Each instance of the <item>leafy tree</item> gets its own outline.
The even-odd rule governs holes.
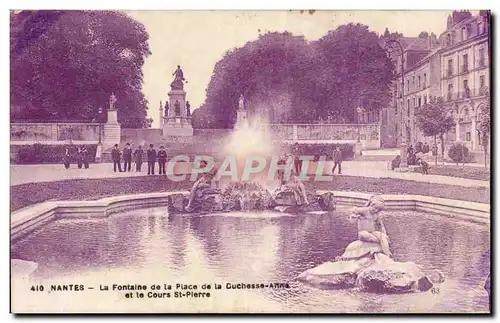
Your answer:
[[[424,38],[424,39],[429,37],[429,36],[428,32],[424,31],[423,31],[417,36],[420,38]]]
[[[454,143],[450,148],[448,152],[448,156],[458,165],[458,163],[465,163],[468,159],[469,155],[469,151],[467,147],[464,144],[460,143]]]
[[[200,108],[200,118],[193,118],[193,126],[202,127],[221,128],[232,127],[236,119],[236,112],[239,96],[243,94],[248,103],[250,111],[257,109],[275,116],[275,122],[289,122],[312,123],[319,120],[344,120],[352,123],[356,121],[356,108],[362,106],[369,111],[378,111],[390,102],[390,83],[393,77],[393,66],[384,49],[380,47],[378,35],[369,31],[367,26],[350,24],[330,32],[318,41],[310,43],[306,42],[303,37],[294,36],[287,32],[282,33],[274,32],[260,36],[257,40],[246,43],[243,47],[228,51],[216,65],[207,90],[207,97],[204,106]]]
[[[147,125],[146,118],[147,102],[142,92],[143,75],[142,68],[146,57],[150,54],[148,42],[149,37],[143,25],[124,13],[113,11],[22,11],[18,13],[12,11],[10,17],[11,106],[11,118],[24,120],[28,119],[40,121],[60,120],[77,121],[89,121],[95,118],[99,107],[107,109],[112,91],[117,97],[118,117],[123,126],[139,128]]]
[[[481,138],[482,140],[481,145],[483,146],[485,161],[485,168],[488,164],[488,148],[491,130],[491,108],[490,103],[488,100],[486,104],[482,110],[478,117],[479,125],[479,130],[481,134]],[[490,91],[486,90],[486,97],[489,98],[489,92]]]
[[[367,111],[379,111],[384,107],[388,105],[391,98],[391,83],[394,77],[394,66],[384,49],[380,46],[377,34],[369,31],[368,26],[350,23],[339,27],[335,30],[330,32],[316,43],[318,55],[315,59],[321,70],[318,84],[323,86],[322,96],[326,101],[318,108],[347,119],[355,123],[357,114],[356,109],[361,106]]]
[[[453,117],[452,111],[444,106],[442,98],[431,97],[427,104],[416,112],[416,121],[419,128],[425,136],[430,136],[434,137],[435,145],[438,137],[440,138],[441,144],[441,153],[444,158],[444,135],[455,126],[455,121]],[[437,164],[437,155],[435,163]]]

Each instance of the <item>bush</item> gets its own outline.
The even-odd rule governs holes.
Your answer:
[[[17,153],[15,153],[15,158],[12,162],[19,164],[25,164],[62,163],[66,148],[70,149],[69,150],[71,164],[77,162],[77,155],[78,147],[86,146],[88,153],[89,162],[94,162],[97,146],[96,144],[90,145],[54,145],[34,144],[32,145],[24,145],[17,148]]]
[[[465,163],[469,161],[469,151],[467,147],[463,144],[459,143],[455,143],[449,148],[448,155],[455,163]]]
[[[339,145],[342,153],[343,160],[352,160],[355,154],[355,150],[354,145],[350,144],[335,144],[337,143],[329,144],[307,144],[299,143],[299,154],[305,156],[314,156],[314,161],[318,161],[321,156],[326,156],[326,160],[332,160],[334,151]],[[291,151],[293,147],[293,144],[286,144],[283,148],[287,151]]]

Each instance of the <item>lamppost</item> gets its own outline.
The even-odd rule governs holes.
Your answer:
[[[98,110],[98,124],[99,140],[98,144],[101,145],[102,145],[102,115],[103,111],[102,107],[99,107]]]
[[[357,141],[359,145],[361,143],[360,138],[360,115],[363,111],[361,107],[359,107],[356,109],[357,113],[357,128],[358,136]]]
[[[387,39],[385,45],[390,54],[392,51],[388,49],[393,47],[394,45],[398,47],[400,51],[401,65],[401,98],[402,102],[401,109],[401,120],[402,120],[400,129],[401,133],[400,155],[401,159],[400,168],[402,170],[407,170],[408,165],[407,162],[407,147],[406,138],[407,132],[405,118],[406,113],[405,112],[405,103],[404,96],[405,98],[404,85],[404,48],[402,44],[396,39]]]

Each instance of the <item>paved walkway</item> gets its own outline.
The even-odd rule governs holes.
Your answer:
[[[46,182],[69,179],[98,178],[109,178],[139,176],[143,176],[147,174],[147,164],[141,173],[133,172],[114,173],[112,164],[104,164],[91,164],[89,169],[79,169],[74,165],[68,170],[64,169],[63,165],[46,164],[42,165],[11,165],[11,185],[17,185],[27,183]],[[342,164],[342,171],[344,175],[378,178],[395,178],[423,182],[441,184],[445,184],[468,187],[490,187],[490,181],[484,181],[437,175],[424,175],[414,172],[401,173],[387,170],[387,162],[383,161],[347,161]],[[182,173],[186,172],[186,164],[177,164],[176,173]],[[324,169],[330,170],[333,165],[328,161]]]

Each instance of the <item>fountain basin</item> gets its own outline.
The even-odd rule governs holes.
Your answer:
[[[79,218],[106,217],[112,214],[129,210],[160,206],[168,206],[169,197],[176,195],[188,196],[190,192],[184,191],[170,192],[149,193],[109,197],[92,201],[53,201],[41,203],[11,213],[11,240],[14,240],[36,229],[53,220],[64,218]],[[385,201],[385,210],[392,210],[425,211],[459,219],[489,225],[490,221],[490,204],[470,202],[416,195],[380,195]],[[334,195],[338,205],[360,206],[364,204],[372,194],[355,192],[331,191]],[[316,194],[323,194],[329,191],[317,191]]]

